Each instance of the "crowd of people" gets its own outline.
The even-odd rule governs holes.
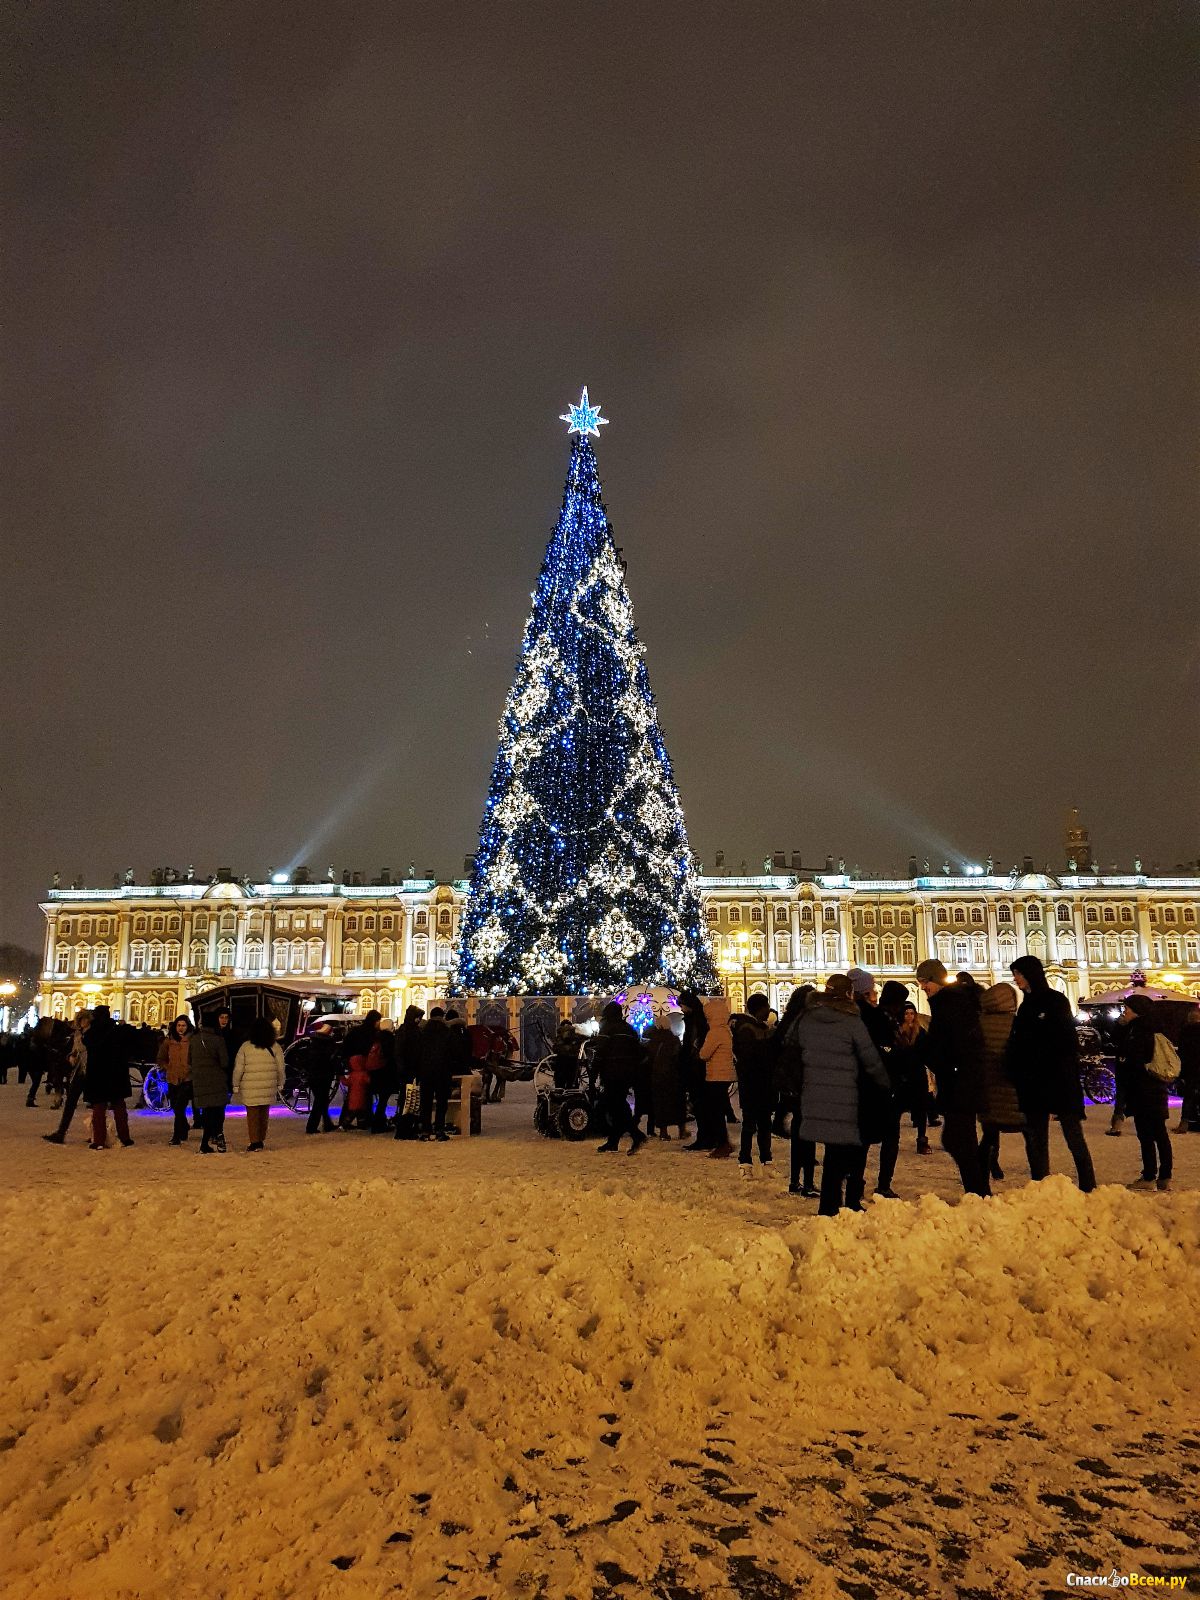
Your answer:
[[[605,1006],[588,1068],[607,1155],[628,1138],[630,1155],[655,1135],[717,1160],[735,1155],[744,1175],[772,1159],[776,1140],[785,1139],[790,1155],[789,1192],[818,1200],[821,1215],[862,1208],[873,1147],[879,1151],[872,1192],[891,1200],[907,1115],[917,1157],[930,1155],[929,1130],[938,1128],[965,1192],[985,1197],[1002,1177],[1001,1138],[1020,1134],[1032,1180],[1048,1176],[1050,1121],[1057,1120],[1083,1192],[1097,1182],[1087,1138],[1077,1030],[1068,998],[1051,987],[1039,959],[1026,955],[1012,963],[1012,981],[981,986],[965,971],[952,978],[939,960],[922,961],[915,974],[930,1011],[921,1016],[903,983],[876,981],[861,967],[795,990],[777,1019],[765,994],[752,994],[738,1015],[723,996],[680,995],[681,1034],[665,1016],[639,1035],[615,1002]],[[172,1145],[183,1146],[197,1129],[201,1155],[226,1152],[225,1119],[230,1103],[245,1107],[247,1150],[263,1151],[288,1069],[304,1080],[309,1101],[306,1135],[353,1130],[442,1143],[458,1130],[447,1117],[454,1078],[477,1067],[465,1018],[435,1004],[427,1014],[411,1005],[398,1026],[371,1010],[339,1040],[326,1020],[293,1044],[286,1069],[277,1025],[264,1018],[236,1037],[228,1010],[196,1025],[184,1014],[152,1039],[173,1115]],[[130,1146],[131,1061],[146,1058],[146,1041],[99,1004],[67,1023],[44,1017],[24,1035],[0,1038],[0,1083],[15,1066],[32,1106],[43,1087],[62,1116],[46,1141],[62,1145],[81,1099],[90,1109],[90,1148],[107,1149],[109,1116],[119,1145]],[[1141,1172],[1130,1187],[1170,1189],[1173,1171],[1168,1094],[1172,1080],[1181,1078],[1185,1104],[1178,1128],[1200,1127],[1200,1008],[1193,1009],[1175,1045],[1164,1039],[1151,998],[1133,992],[1115,1031],[1116,1101],[1109,1133],[1118,1137],[1131,1117],[1141,1153]],[[575,1025],[563,1022],[552,1052],[555,1082],[566,1090],[578,1081],[582,1043]],[[740,1120],[730,1101],[736,1083]]]
[[[1085,1108],[1077,1030],[1068,998],[1051,987],[1039,959],[1026,955],[1012,963],[1012,981],[981,986],[965,971],[952,978],[941,961],[927,959],[915,971],[930,1012],[922,1018],[903,983],[888,981],[879,992],[872,974],[859,968],[830,976],[822,989],[801,985],[777,1020],[764,993],[749,996],[744,1013],[732,1015],[726,998],[681,994],[682,1038],[664,1017],[640,1038],[616,1004],[605,1007],[592,1063],[606,1136],[599,1152],[614,1153],[627,1136],[634,1155],[649,1137],[695,1134],[683,1149],[718,1159],[732,1158],[730,1089],[736,1081],[741,1112],[737,1160],[744,1174],[773,1159],[773,1141],[783,1135],[790,1146],[790,1193],[818,1199],[821,1215],[862,1208],[872,1147],[879,1147],[874,1195],[891,1199],[906,1114],[912,1121],[917,1156],[931,1154],[928,1129],[940,1126],[942,1146],[954,1162],[964,1192],[986,1197],[1002,1176],[1001,1137],[1020,1133],[1032,1180],[1048,1177],[1050,1122],[1057,1119],[1083,1192],[1097,1182],[1084,1128]],[[1178,1053],[1161,1035],[1150,998],[1131,994],[1116,1032],[1117,1101],[1110,1133],[1119,1135],[1125,1116],[1132,1116],[1141,1152],[1141,1174],[1130,1187],[1170,1189],[1173,1171],[1168,1086],[1178,1074],[1190,1102],[1178,1127],[1200,1115],[1200,1007],[1181,1031]],[[574,1046],[566,1023],[555,1048],[566,1084]]]
[[[432,1006],[427,1019],[420,1008],[409,1007],[399,1029],[373,1009],[351,1028],[339,1045],[330,1023],[321,1023],[293,1045],[293,1068],[306,1086],[309,1103],[306,1134],[359,1129],[411,1139],[445,1142],[458,1130],[446,1120],[455,1075],[471,1072],[474,1064],[465,1022],[456,1010]],[[200,1131],[200,1154],[226,1153],[225,1116],[230,1103],[244,1106],[248,1151],[265,1149],[270,1111],[284,1091],[286,1066],[277,1025],[265,1017],[255,1020],[244,1037],[235,1036],[230,1012],[223,1011],[196,1026],[186,1014],[176,1018],[164,1036],[153,1033],[155,1064],[165,1078],[173,1122],[171,1145],[187,1145],[192,1130]],[[43,1088],[61,1114],[57,1128],[43,1136],[48,1143],[63,1144],[81,1100],[90,1108],[92,1150],[107,1149],[109,1114],[120,1146],[133,1146],[127,1104],[134,1092],[130,1065],[147,1054],[142,1032],[116,1021],[105,1004],[78,1011],[72,1025],[44,1017],[26,1034],[0,1041],[0,1084],[15,1067],[18,1081],[28,1084],[26,1104],[34,1107]],[[339,1090],[345,1091],[338,1116],[332,1112]]]

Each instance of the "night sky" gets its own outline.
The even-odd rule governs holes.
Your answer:
[[[597,445],[601,471],[695,848],[755,865],[774,847],[895,871],[917,856],[1061,862],[1065,808],[1080,805],[1105,866],[1200,856],[1200,608],[1197,604],[1196,13],[1188,4],[1068,3],[519,3],[30,3],[7,8],[4,311],[4,805],[0,938],[41,939],[36,902],[54,869],[97,885],[160,865],[261,875],[289,864],[457,873],[475,844],[500,715],[537,569],[561,499],[569,442],[558,417],[585,382],[612,422]]]

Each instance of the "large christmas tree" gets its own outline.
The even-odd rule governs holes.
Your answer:
[[[610,532],[591,439],[606,422],[583,389],[581,402],[565,415],[573,440],[562,510],[546,551],[500,728],[500,743],[486,803],[458,959],[458,987],[477,993],[606,994],[637,983],[715,988],[715,975],[681,806],[636,631],[622,562]]]

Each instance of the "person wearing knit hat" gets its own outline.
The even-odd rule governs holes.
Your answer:
[[[983,1107],[983,1071],[984,1043],[980,1023],[979,993],[949,982],[946,966],[938,960],[926,959],[916,967],[917,983],[929,1002],[930,1024],[927,1037],[928,1063],[937,1084],[938,1103],[943,1119],[942,1146],[957,1164],[964,1192],[986,1197],[990,1195],[989,1175],[981,1157],[977,1119]]]
[[[1117,1065],[1118,1081],[1123,1082],[1128,1110],[1132,1113],[1142,1159],[1142,1174],[1129,1188],[1170,1190],[1173,1168],[1173,1152],[1168,1129],[1169,1103],[1169,1085],[1148,1070],[1155,1048],[1154,1004],[1149,996],[1134,992],[1126,998],[1122,1019],[1126,1026],[1120,1031]]]
[[[850,982],[846,974],[831,974],[822,993],[811,995],[794,1031],[802,1063],[798,1139],[824,1145],[819,1215],[835,1215],[843,1205],[861,1210],[867,1147],[859,1124],[864,1102],[863,1081],[870,1079],[879,1095],[890,1095],[887,1074],[854,1004]]]
[[[874,1193],[883,1198],[898,1198],[891,1187],[899,1152],[902,1108],[897,1093],[899,1086],[892,1076],[888,1063],[895,1040],[895,1023],[880,1005],[874,976],[864,968],[854,966],[847,974],[859,1013],[871,1039],[889,1072],[892,1094],[885,1102],[881,1096],[876,1104],[869,1092],[860,1119],[865,1143],[880,1145],[879,1167]]]

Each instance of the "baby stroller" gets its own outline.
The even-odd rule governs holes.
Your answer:
[[[601,1118],[590,1068],[591,1041],[581,1041],[576,1061],[577,1069],[574,1084],[564,1084],[561,1063],[554,1055],[547,1056],[535,1069],[533,1079],[535,1090],[534,1127],[543,1137],[580,1141],[599,1130]]]

